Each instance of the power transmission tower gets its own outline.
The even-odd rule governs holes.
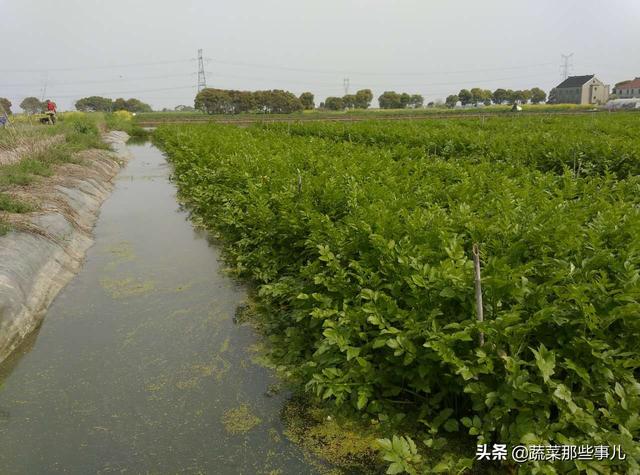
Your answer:
[[[566,55],[561,53],[562,63],[560,67],[563,80],[566,80],[569,74],[572,64],[570,64],[570,59],[573,57],[574,53],[570,54]]]
[[[204,62],[202,53],[203,51],[202,49],[198,49],[198,81],[197,88],[198,92],[207,87],[204,66]]]
[[[345,95],[347,95],[349,94],[350,80],[349,78],[345,77],[343,80],[343,86]]]

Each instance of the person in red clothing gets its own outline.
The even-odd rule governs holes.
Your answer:
[[[47,115],[51,124],[55,124],[56,120],[57,107],[55,103],[56,102],[54,102],[50,100],[46,100],[45,102],[46,106],[46,110],[45,112]]]

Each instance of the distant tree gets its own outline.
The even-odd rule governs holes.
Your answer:
[[[547,97],[546,93],[541,89],[537,87],[535,87],[531,89],[531,102],[535,104],[538,104],[545,101]]]
[[[258,111],[266,113],[276,113],[276,114],[297,112],[303,110],[303,105],[299,98],[290,92],[282,90],[269,90],[265,91],[256,91],[253,95],[254,103]]]
[[[482,96],[481,94],[483,105],[488,106],[492,104],[493,95],[491,91],[487,89],[483,89],[485,90],[482,90]]]
[[[424,98],[422,95],[418,94],[414,94],[410,96],[410,98],[409,105],[413,108],[419,108],[423,107],[424,103]]]
[[[554,104],[558,103],[557,91],[554,87],[549,93],[549,95],[547,101],[548,104]]]
[[[516,103],[526,104],[529,100],[531,97],[531,92],[528,90],[516,90],[515,92],[514,90],[512,97],[512,102],[514,103],[518,102]]]
[[[521,90],[514,90],[512,94],[512,103],[521,103],[523,99],[523,91]]]
[[[382,109],[402,108],[400,95],[394,91],[386,91],[378,97],[379,106]]]
[[[430,101],[427,105],[427,108],[431,108],[435,107],[435,103],[434,101]]]
[[[227,92],[221,89],[209,88],[204,88],[196,96],[194,103],[195,109],[200,110],[208,114],[228,114],[232,112],[231,98]]]
[[[94,112],[98,111],[103,112],[108,112],[112,111],[113,105],[113,101],[109,98],[102,97],[98,96],[90,96],[76,101],[75,106],[78,111],[87,112]]]
[[[1,97],[0,98],[0,114],[2,114],[6,113],[7,115],[11,115],[12,113],[11,108],[12,104],[8,99]]]
[[[445,101],[445,105],[449,108],[454,108],[458,102],[459,100],[459,96],[454,94],[454,95],[448,95]]]
[[[502,88],[497,88],[492,94],[492,101],[496,104],[502,104],[507,101],[508,97],[507,91],[506,90]]]
[[[310,92],[303,92],[300,96],[299,98],[301,103],[302,103],[304,110],[313,110],[315,107],[314,99],[314,95]]]
[[[261,96],[258,92],[254,93],[249,91],[227,90],[226,93],[228,94],[230,102],[230,109],[228,113],[236,114],[249,112],[258,108],[259,99],[267,99],[267,96]]]
[[[347,94],[342,97],[343,105],[345,109],[354,109],[356,106],[357,98],[356,100],[356,95],[351,94]]]
[[[325,102],[320,102],[319,107],[319,109],[323,109],[327,108],[325,106]]]
[[[42,111],[43,107],[41,101],[35,97],[26,97],[20,104],[20,108],[24,110],[28,114],[33,114]]]
[[[191,112],[195,111],[195,108],[191,106],[181,105],[179,105],[174,108],[174,111],[181,112]]]
[[[236,114],[246,112],[271,113],[280,114],[297,112],[303,110],[303,105],[300,99],[292,93],[284,90],[246,91],[205,88],[197,94],[194,102],[195,108],[209,114]]]
[[[469,102],[475,105],[484,101],[483,90],[479,88],[472,88],[470,92],[471,96],[471,101]]]
[[[145,103],[138,99],[134,98],[131,98],[126,101],[126,110],[133,113],[148,112],[152,111],[151,105]]]
[[[400,108],[405,108],[411,104],[411,96],[407,93],[401,93],[400,96]]]
[[[112,110],[114,111],[118,111],[127,110],[127,104],[125,99],[123,98],[117,98],[117,99],[113,101],[113,105]]]
[[[343,98],[337,97],[327,97],[325,100],[324,105],[327,109],[336,111],[345,109]]]
[[[516,98],[515,91],[511,90],[512,89],[507,89],[506,92],[506,99],[508,104],[513,104],[516,100]]]
[[[363,89],[356,92],[355,97],[355,107],[359,109],[368,109],[373,99],[373,92],[369,89]]]
[[[463,106],[466,105],[471,104],[473,101],[473,96],[470,91],[466,89],[462,89],[458,94],[458,97],[460,101]]]

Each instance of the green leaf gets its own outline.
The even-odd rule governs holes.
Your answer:
[[[397,474],[405,472],[405,469],[404,464],[402,464],[398,462],[393,462],[395,463],[390,464],[386,472],[388,474]]]
[[[357,405],[357,409],[361,410],[365,407],[366,407],[368,401],[368,397],[366,393],[362,392],[360,392],[358,396]]]
[[[554,374],[555,362],[555,354],[547,349],[544,344],[541,344],[538,351],[531,349],[535,356],[536,364],[540,371],[543,377],[543,380],[548,383],[550,381],[550,377]]]
[[[458,421],[454,419],[449,419],[444,425],[444,429],[448,432],[457,432],[459,428]]]

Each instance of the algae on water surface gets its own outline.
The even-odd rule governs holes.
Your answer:
[[[243,434],[249,431],[260,424],[262,422],[260,418],[253,414],[250,409],[245,403],[235,408],[229,410],[225,412],[222,418],[222,421],[227,432],[234,435]]]

